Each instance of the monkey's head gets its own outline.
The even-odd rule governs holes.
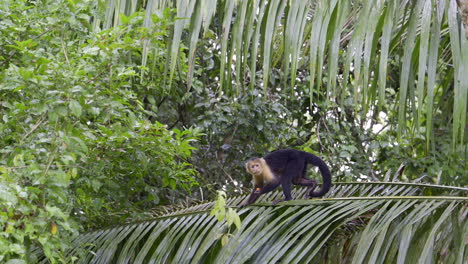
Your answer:
[[[245,165],[247,172],[253,175],[261,175],[263,172],[263,166],[262,159],[260,158],[250,158]]]

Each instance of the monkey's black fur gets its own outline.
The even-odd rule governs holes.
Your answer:
[[[291,184],[309,187],[308,192],[308,197],[319,197],[324,195],[330,190],[331,184],[331,174],[328,167],[322,159],[308,152],[291,149],[284,149],[275,151],[265,156],[264,159],[273,173],[275,180],[266,184],[265,186],[255,186],[254,190],[247,201],[243,206],[253,203],[260,195],[271,191],[281,184],[285,198],[276,202],[291,200]],[[308,163],[318,167],[321,173],[323,180],[322,188],[317,192],[313,192],[317,185],[317,181],[306,178]]]

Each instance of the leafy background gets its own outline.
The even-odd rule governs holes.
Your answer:
[[[31,251],[39,248],[51,262],[69,262],[68,250],[79,233],[120,223],[136,221],[153,216],[153,207],[183,203],[188,205],[216,197],[216,190],[222,189],[232,196],[250,188],[250,180],[243,170],[243,162],[250,156],[261,156],[271,150],[287,147],[299,148],[320,155],[331,167],[335,181],[384,181],[393,180],[467,186],[467,153],[466,134],[468,47],[466,36],[466,4],[461,1],[281,1],[277,0],[227,1],[204,0],[152,1],[44,1],[8,0],[0,2],[0,156],[0,261],[28,261]]]

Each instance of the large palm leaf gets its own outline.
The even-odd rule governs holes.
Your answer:
[[[74,243],[75,247],[69,254],[80,256],[80,262],[87,263],[308,263],[462,263],[468,258],[467,249],[468,245],[467,198],[468,189],[433,185],[376,182],[372,183],[336,183],[325,199],[304,200],[300,199],[272,206],[270,200],[282,195],[279,191],[266,195],[257,203],[239,211],[242,221],[242,229],[233,231],[227,244],[222,247],[219,238],[220,233],[226,232],[226,224],[209,215],[213,203],[207,203],[164,214],[149,220],[90,232],[79,236]],[[239,196],[229,200],[228,205],[235,206],[247,197]],[[299,198],[304,195],[305,189],[296,189],[294,195]]]
[[[196,47],[201,35],[211,29],[220,38],[213,41],[220,44],[221,59],[220,68],[220,90],[232,95],[248,87],[263,86],[265,92],[269,89],[275,93],[269,80],[272,69],[281,70],[284,79],[281,92],[298,92],[296,73],[300,70],[308,70],[310,75],[309,91],[302,91],[312,96],[316,93],[325,94],[328,100],[343,103],[344,95],[353,95],[356,107],[362,106],[363,118],[370,108],[377,103],[380,107],[385,103],[398,107],[398,131],[401,135],[409,125],[416,127],[423,124],[427,127],[425,131],[428,144],[432,137],[433,112],[446,97],[437,95],[437,90],[441,88],[439,84],[451,84],[454,95],[453,113],[446,119],[453,118],[453,146],[463,147],[466,122],[468,84],[468,42],[462,30],[468,30],[460,20],[461,12],[455,0],[363,0],[359,1],[337,0],[286,1],[280,0],[179,0],[175,1],[161,0],[108,0],[104,28],[119,24],[121,13],[129,15],[139,6],[146,6],[146,27],[151,25],[151,15],[166,7],[177,7],[177,18],[173,32],[167,70],[169,80],[173,77],[184,30],[189,36],[185,45],[189,46],[189,74],[187,80],[188,90],[192,83]],[[398,84],[388,85],[388,66],[395,61],[400,75]],[[387,87],[399,91],[398,102],[385,102]],[[150,43],[145,41],[142,60],[145,65]],[[212,21],[221,22],[222,26],[212,25]],[[414,116],[413,122],[407,122],[408,116]],[[255,80],[259,74],[263,77],[261,81]],[[338,64],[344,73],[339,75]]]

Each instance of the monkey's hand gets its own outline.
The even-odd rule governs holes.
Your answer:
[[[239,208],[242,208],[250,204],[251,204],[256,201],[258,197],[262,194],[261,191],[262,189],[258,187],[254,189],[248,199],[244,202],[239,205]]]

